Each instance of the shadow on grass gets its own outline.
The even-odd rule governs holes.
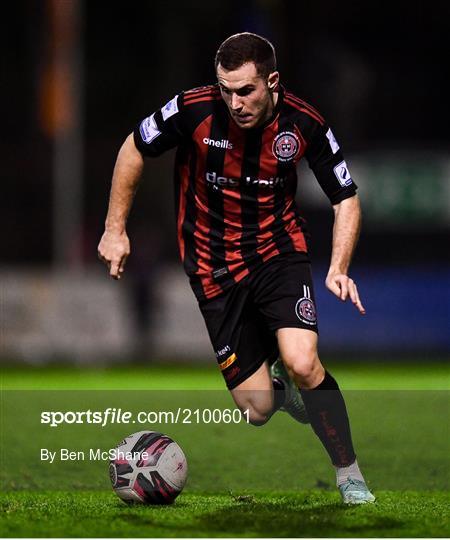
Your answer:
[[[287,508],[282,508],[279,504],[265,503],[253,505],[239,506],[230,511],[220,511],[209,514],[201,518],[201,522],[205,529],[230,536],[242,535],[247,536],[276,537],[315,537],[338,536],[364,536],[372,532],[374,536],[390,536],[402,529],[403,521],[377,515],[369,516],[365,515],[363,521],[359,515],[354,515],[355,509],[350,509],[337,504],[326,504],[313,508],[302,508],[301,504]]]
[[[305,497],[298,500],[286,499],[272,502],[268,501],[257,501],[251,497],[247,500],[240,501],[232,500],[221,509],[196,515],[189,503],[177,503],[177,507],[192,512],[190,520],[181,520],[177,523],[164,520],[165,511],[163,507],[150,515],[146,512],[136,514],[121,511],[121,519],[135,526],[149,527],[151,526],[164,529],[167,536],[186,536],[235,537],[239,536],[250,537],[325,537],[333,536],[366,537],[400,536],[406,524],[404,521],[380,514],[375,506],[359,507],[347,507],[339,503],[325,503]]]

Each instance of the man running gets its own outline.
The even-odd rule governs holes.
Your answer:
[[[317,318],[311,272],[302,222],[295,204],[297,181],[296,164],[304,156],[331,203],[335,214],[331,262],[326,280],[326,287],[342,301],[350,299],[361,314],[365,313],[355,282],[347,274],[359,233],[361,214],[356,188],[338,143],[319,111],[280,85],[274,48],[265,38],[252,33],[239,33],[221,43],[215,58],[217,84],[182,92],[141,122],[120,148],[115,166],[105,230],[98,248],[99,256],[108,266],[112,278],[121,279],[130,249],[126,222],[144,165],[144,157],[155,157],[177,146],[175,174],[178,243],[182,261],[206,324],[219,367],[238,407],[249,412],[250,422],[255,425],[265,424],[276,410],[283,409],[301,423],[310,423],[328,453],[336,471],[337,485],[345,503],[356,504],[374,501],[356,461],[344,399],[334,378],[324,369],[317,352]]]

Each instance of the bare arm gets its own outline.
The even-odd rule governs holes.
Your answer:
[[[143,170],[144,162],[142,155],[136,148],[132,134],[130,134],[123,144],[118,154],[113,174],[108,211],[105,223],[105,230],[98,247],[98,256],[109,268],[111,278],[120,279],[128,256],[130,252],[130,243],[126,231],[126,223],[137,187]]]
[[[344,302],[349,297],[361,314],[365,314],[365,309],[360,300],[356,284],[348,275],[348,271],[353,253],[358,240],[361,223],[361,210],[358,195],[342,200],[339,204],[333,206],[335,216],[335,220],[333,230],[333,239],[332,252],[330,266],[326,280],[326,287]]]

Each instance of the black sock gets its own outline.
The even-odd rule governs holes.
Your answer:
[[[273,377],[275,378],[272,378],[272,382],[274,391],[274,411],[278,410],[283,404],[285,400],[285,387],[284,382],[277,378],[277,377]]]
[[[325,377],[321,384],[312,390],[300,390],[305,407],[312,427],[324,446],[330,457],[333,464],[338,467],[344,467],[353,463],[356,458],[352,442],[348,416],[344,400],[337,383],[333,377],[327,372],[325,372]]]

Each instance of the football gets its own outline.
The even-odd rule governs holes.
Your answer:
[[[120,498],[127,503],[160,504],[171,504],[183,489],[187,476],[187,460],[180,446],[169,437],[161,433],[152,431],[141,431],[128,436],[110,452],[110,458],[109,473],[113,489]]]

